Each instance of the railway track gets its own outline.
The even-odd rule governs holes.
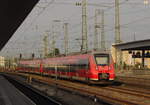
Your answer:
[[[23,83],[20,81],[16,80],[13,78],[7,75],[2,75],[11,83],[18,89],[28,97],[36,104],[34,105],[62,105],[62,104],[48,97],[41,93],[37,90],[34,89],[25,83]]]
[[[97,99],[102,100],[103,100],[112,104],[125,105],[150,105],[150,95],[145,92],[143,92],[135,90],[129,89],[125,89],[117,87],[105,87],[93,86],[89,86],[85,84],[69,82],[70,81],[61,80],[57,80],[51,79],[47,77],[43,77],[35,75],[31,75],[30,73],[30,75],[32,78],[44,83],[51,85],[57,85],[58,88],[61,88],[76,92],[80,94],[83,94],[87,96],[95,96]],[[17,73],[17,74],[25,76],[29,76],[29,74],[27,74]]]
[[[119,81],[125,82],[123,83],[133,86],[144,87],[147,88],[145,87],[150,88],[150,79],[146,78],[130,77],[120,76],[118,76],[117,79]]]
[[[106,87],[103,89],[105,89],[118,92],[127,94],[134,95],[141,97],[147,98],[150,99],[150,94],[146,93],[148,92],[143,92],[131,89],[128,89],[116,87]]]

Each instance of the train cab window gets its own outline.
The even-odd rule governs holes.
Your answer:
[[[109,64],[109,55],[107,54],[103,55],[105,54],[101,55],[95,55],[96,64],[102,66],[110,65]]]

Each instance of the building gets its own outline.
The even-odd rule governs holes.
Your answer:
[[[141,40],[129,42],[117,44],[112,45],[112,55],[115,62],[115,63],[119,69],[123,69],[124,66],[124,68],[126,67],[130,67],[130,69],[150,69],[150,39],[145,39],[147,40]]]
[[[5,67],[5,58],[1,56],[0,57],[0,67]]]

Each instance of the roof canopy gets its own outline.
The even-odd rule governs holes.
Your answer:
[[[30,12],[35,5],[39,0],[1,0],[0,7],[0,11],[1,15],[0,20],[0,32],[1,36],[0,41],[0,51],[3,47],[11,37],[20,25],[24,20],[26,17]]]
[[[121,50],[150,50],[150,39],[146,39],[148,40],[141,40],[129,42],[117,44],[114,44],[113,46]]]

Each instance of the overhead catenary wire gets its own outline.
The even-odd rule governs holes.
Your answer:
[[[26,32],[27,32],[28,28],[29,30],[30,28],[34,22],[38,19],[39,16],[41,16],[41,14],[45,11],[47,7],[54,3],[55,0],[50,0],[52,1],[48,2],[46,6],[45,5],[45,9],[44,7],[43,10],[39,12],[39,13],[33,20],[25,30],[24,28],[24,32],[23,30],[22,35]],[[14,42],[18,41],[21,37],[22,38],[21,34],[20,36],[15,39]],[[12,47],[13,45],[14,44],[9,44],[10,43],[8,42],[5,46],[9,45],[8,44],[10,45],[8,46]],[[10,40],[11,40],[11,39],[10,38]],[[3,50],[3,49],[2,48],[2,50]]]
[[[121,25],[122,28],[127,28],[130,27],[129,25],[131,24],[134,24],[142,21],[142,19],[141,20],[140,19],[137,19],[137,21],[134,20],[133,22],[131,21],[131,23],[129,22],[129,23],[123,24]],[[113,31],[114,29],[113,29],[114,27],[112,27],[110,26],[110,29],[105,31],[105,32],[108,32],[108,31]],[[19,42],[19,43],[23,43],[23,42]],[[144,19],[144,20],[147,20],[147,19]],[[21,38],[21,35],[20,35],[20,38]],[[33,24],[31,26],[33,26]],[[73,16],[75,16],[73,15]],[[46,0],[47,1],[47,0]],[[140,21],[139,21],[140,20]],[[34,22],[33,23],[34,23]],[[79,24],[80,25],[80,24]],[[17,39],[16,39],[17,40]],[[15,42],[15,41],[14,41]],[[35,43],[36,43],[36,42]]]

